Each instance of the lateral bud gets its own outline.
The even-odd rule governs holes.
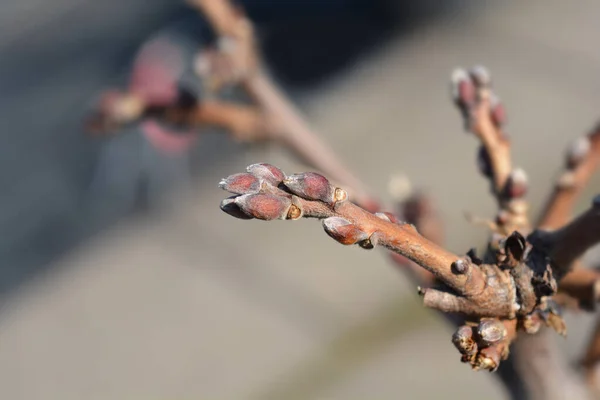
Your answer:
[[[470,75],[477,86],[481,88],[485,88],[491,86],[491,75],[486,67],[481,65],[477,65],[469,70]]]
[[[283,179],[283,184],[294,194],[302,198],[309,200],[318,200],[330,204],[334,203],[334,196],[338,195],[337,191],[333,188],[327,179],[321,175],[313,172],[307,172],[305,173],[295,174],[288,176]]]
[[[238,194],[247,194],[251,193],[256,192],[260,189],[260,181],[255,175],[248,173],[240,173],[231,175],[226,178],[222,179],[219,183],[219,187],[231,193]]]
[[[472,105],[476,99],[476,94],[475,87],[468,74],[464,69],[458,68],[452,72],[451,79],[451,93],[454,101],[459,105],[465,107]]]
[[[477,327],[477,333],[480,344],[484,347],[488,347],[505,339],[507,335],[507,331],[505,326],[500,320],[496,319],[483,319]]]
[[[591,149],[591,144],[590,139],[586,136],[578,138],[571,143],[567,150],[566,158],[567,168],[572,169],[576,168],[585,158],[589,153]]]
[[[510,198],[518,198],[522,197],[526,194],[528,187],[528,180],[527,175],[524,170],[520,168],[515,168],[511,173],[506,184],[506,195]]]
[[[466,260],[461,258],[457,260],[452,263],[451,268],[454,273],[458,275],[462,275],[467,273],[470,265],[469,261]]]
[[[478,347],[476,342],[473,336],[473,328],[470,326],[464,325],[459,327],[456,332],[452,336],[452,342],[457,349],[461,354],[463,356],[461,360],[463,362],[471,362],[474,358],[478,351]]]
[[[271,194],[261,194],[248,194],[236,197],[235,200],[235,204],[245,213],[255,218],[263,220],[286,219],[291,205],[291,200],[285,197],[282,197]]]
[[[231,197],[223,200],[220,205],[221,210],[230,215],[236,218],[241,219],[249,220],[254,218],[253,217],[243,212],[240,208],[235,202],[235,197]]]
[[[274,186],[278,185],[282,182],[285,177],[284,173],[278,168],[270,164],[264,163],[258,163],[250,165],[246,168],[247,172],[262,180],[269,183]]]
[[[507,120],[506,111],[504,106],[500,100],[496,95],[492,95],[490,99],[490,117],[494,125],[499,128],[504,126]]]
[[[330,217],[323,220],[323,226],[326,233],[335,240],[344,245],[351,245],[369,239],[369,235],[347,220],[340,217]]]

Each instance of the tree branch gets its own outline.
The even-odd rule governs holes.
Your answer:
[[[600,159],[600,124],[589,135],[579,138],[567,149],[565,170],[559,177],[553,191],[540,216],[538,226],[542,229],[558,229],[569,221],[575,204],[597,167]]]
[[[552,260],[552,266],[557,276],[561,277],[571,270],[573,262],[583,255],[588,249],[600,241],[600,194],[594,198],[591,208],[559,230],[553,231],[538,230],[531,235],[529,239],[536,247],[543,249]]]

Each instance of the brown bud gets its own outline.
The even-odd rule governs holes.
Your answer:
[[[351,245],[368,239],[369,235],[347,220],[340,217],[330,217],[323,220],[323,226],[326,233],[331,237],[340,243],[346,245]]]
[[[503,340],[507,335],[507,331],[505,326],[500,320],[496,319],[483,319],[479,324],[477,328],[477,333],[481,346],[488,347],[494,344]]]
[[[221,210],[230,215],[237,218],[242,219],[253,219],[253,217],[243,212],[238,206],[235,202],[235,196],[233,197],[227,198],[222,201],[220,205]]]
[[[524,170],[520,168],[515,168],[511,173],[508,179],[506,189],[506,195],[510,198],[518,198],[522,197],[526,194],[528,187],[528,179],[526,174]]]
[[[246,168],[247,172],[269,183],[274,186],[278,185],[282,182],[285,177],[284,173],[278,168],[270,164],[264,163],[259,163],[250,165]]]
[[[490,157],[485,147],[483,145],[479,147],[477,157],[477,165],[479,170],[481,174],[488,178],[491,178],[493,173]]]
[[[477,65],[470,69],[469,73],[474,82],[476,86],[483,88],[484,87],[489,87],[491,84],[491,76],[489,72],[485,67],[481,65]]]
[[[531,334],[536,334],[539,330],[541,327],[541,322],[540,318],[536,316],[527,315],[522,319],[521,324],[523,329],[526,333]]]
[[[496,370],[500,364],[500,360],[501,356],[498,352],[494,351],[490,351],[488,352],[482,351],[477,357],[473,365],[473,369],[478,370],[487,370],[492,372]]]
[[[473,330],[471,326],[464,325],[459,327],[456,332],[452,336],[452,342],[461,354],[473,356],[477,353],[478,349],[476,342],[473,337]]]
[[[334,198],[334,191],[329,182],[326,178],[319,174],[311,172],[305,172],[307,173],[294,174],[286,177],[283,181],[284,185],[293,193],[305,199],[312,200],[319,200],[329,204],[333,202]]]
[[[263,220],[286,219],[291,205],[290,199],[270,194],[247,194],[235,198],[235,202],[243,212],[255,218]]]
[[[247,194],[257,192],[260,188],[260,180],[255,176],[249,173],[238,173],[223,179],[219,182],[219,187],[231,193],[238,194]]]
[[[567,150],[566,160],[567,164],[567,168],[572,169],[577,167],[585,158],[589,154],[591,147],[591,143],[589,137],[585,136],[577,139],[571,143]]]
[[[469,266],[469,262],[463,259],[459,259],[452,263],[451,268],[454,273],[460,275],[465,274],[468,272]]]

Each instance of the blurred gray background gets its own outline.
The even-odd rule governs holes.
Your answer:
[[[84,114],[101,88],[119,82],[134,51],[147,36],[187,10],[177,1],[19,0],[0,5],[0,285],[0,397],[8,399],[290,399],[505,398],[501,388],[489,374],[472,372],[462,364],[450,342],[451,329],[442,320],[419,305],[415,288],[387,262],[384,252],[345,248],[328,239],[315,221],[261,223],[236,220],[217,210],[224,193],[216,187],[219,179],[260,161],[276,164],[289,173],[306,169],[278,145],[251,147],[237,145],[220,135],[203,136],[196,153],[196,181],[190,190],[173,194],[169,207],[106,221],[81,211],[81,198],[103,144],[85,137],[80,127]],[[248,5],[259,26],[263,44],[274,73],[345,162],[378,193],[385,197],[391,174],[404,173],[434,196],[447,224],[448,248],[461,253],[485,242],[487,232],[464,221],[465,210],[482,217],[494,215],[494,204],[474,166],[477,142],[464,132],[449,99],[447,78],[454,67],[483,63],[491,69],[498,91],[508,110],[516,164],[526,169],[532,182],[530,197],[535,216],[561,164],[565,145],[592,127],[599,115],[600,92],[599,3],[591,0],[572,3],[557,0],[417,2],[399,1],[341,12],[333,0],[327,9],[282,10],[257,0]],[[591,316],[571,316],[569,339],[556,339],[572,359],[584,345]],[[600,179],[594,179],[582,201],[582,207],[597,190]]]

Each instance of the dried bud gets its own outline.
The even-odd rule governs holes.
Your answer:
[[[235,198],[235,202],[243,212],[255,218],[263,220],[286,219],[291,205],[290,199],[270,194],[247,194]]]
[[[509,263],[514,263],[513,268],[519,262],[523,260],[526,248],[526,240],[518,231],[514,231],[511,235],[507,237],[504,243],[505,254],[507,255]]]
[[[491,84],[491,76],[489,72],[483,65],[478,65],[469,70],[470,75],[475,83],[479,87],[489,87]]]
[[[486,148],[483,145],[479,147],[477,158],[477,165],[480,172],[487,178],[492,178],[493,172],[491,164],[491,160]]]
[[[248,215],[241,210],[235,202],[235,197],[232,197],[225,199],[221,202],[220,206],[221,210],[230,215],[237,218],[242,219],[253,219],[253,217]]]
[[[473,337],[473,329],[469,326],[466,325],[459,327],[452,337],[452,342],[461,354],[470,356],[474,356],[478,351],[478,347]]]
[[[494,344],[503,340],[507,335],[507,331],[505,326],[500,320],[496,319],[483,319],[479,324],[477,328],[477,333],[481,346],[488,347]]]
[[[465,70],[458,68],[453,71],[451,78],[451,88],[453,100],[458,104],[462,106],[468,106],[474,103],[476,99],[476,92],[475,87],[468,74]]]
[[[527,315],[522,319],[521,324],[523,329],[526,333],[531,334],[535,334],[540,330],[541,326],[541,322],[540,318],[536,316]]]
[[[467,255],[473,264],[477,265],[481,265],[483,264],[483,260],[477,255],[477,251],[475,248],[471,248],[467,253],[466,255]]]
[[[468,272],[469,266],[469,262],[463,259],[459,259],[452,263],[451,268],[454,273],[460,275],[465,274]]]
[[[285,177],[284,173],[278,168],[272,165],[265,163],[259,163],[250,165],[246,168],[247,172],[269,183],[274,186],[278,185],[282,182]]]
[[[334,200],[334,191],[328,180],[320,174],[310,172],[295,174],[286,177],[283,181],[284,185],[293,193],[305,199],[312,200],[319,200],[331,204]]]
[[[528,179],[526,174],[524,170],[520,168],[515,168],[511,173],[508,179],[506,186],[506,193],[509,198],[518,198],[522,197],[526,194],[528,186]]]
[[[346,245],[351,245],[368,239],[369,235],[347,220],[340,217],[330,217],[323,220],[323,226],[326,233],[331,237],[340,243]]]
[[[493,95],[490,99],[490,116],[492,121],[495,126],[499,128],[505,125],[507,120],[506,111],[504,106],[496,95]]]
[[[585,158],[589,153],[591,149],[591,143],[589,137],[585,136],[577,139],[571,143],[567,150],[567,154],[566,158],[567,164],[567,168],[572,169],[576,168]]]
[[[238,173],[223,179],[219,182],[219,187],[231,193],[238,194],[246,194],[253,193],[257,192],[260,188],[260,180],[256,176],[249,173]]]
[[[493,372],[499,367],[501,355],[497,351],[492,351],[486,352],[482,351],[477,357],[476,361],[473,365],[473,369],[478,370],[487,370]]]

